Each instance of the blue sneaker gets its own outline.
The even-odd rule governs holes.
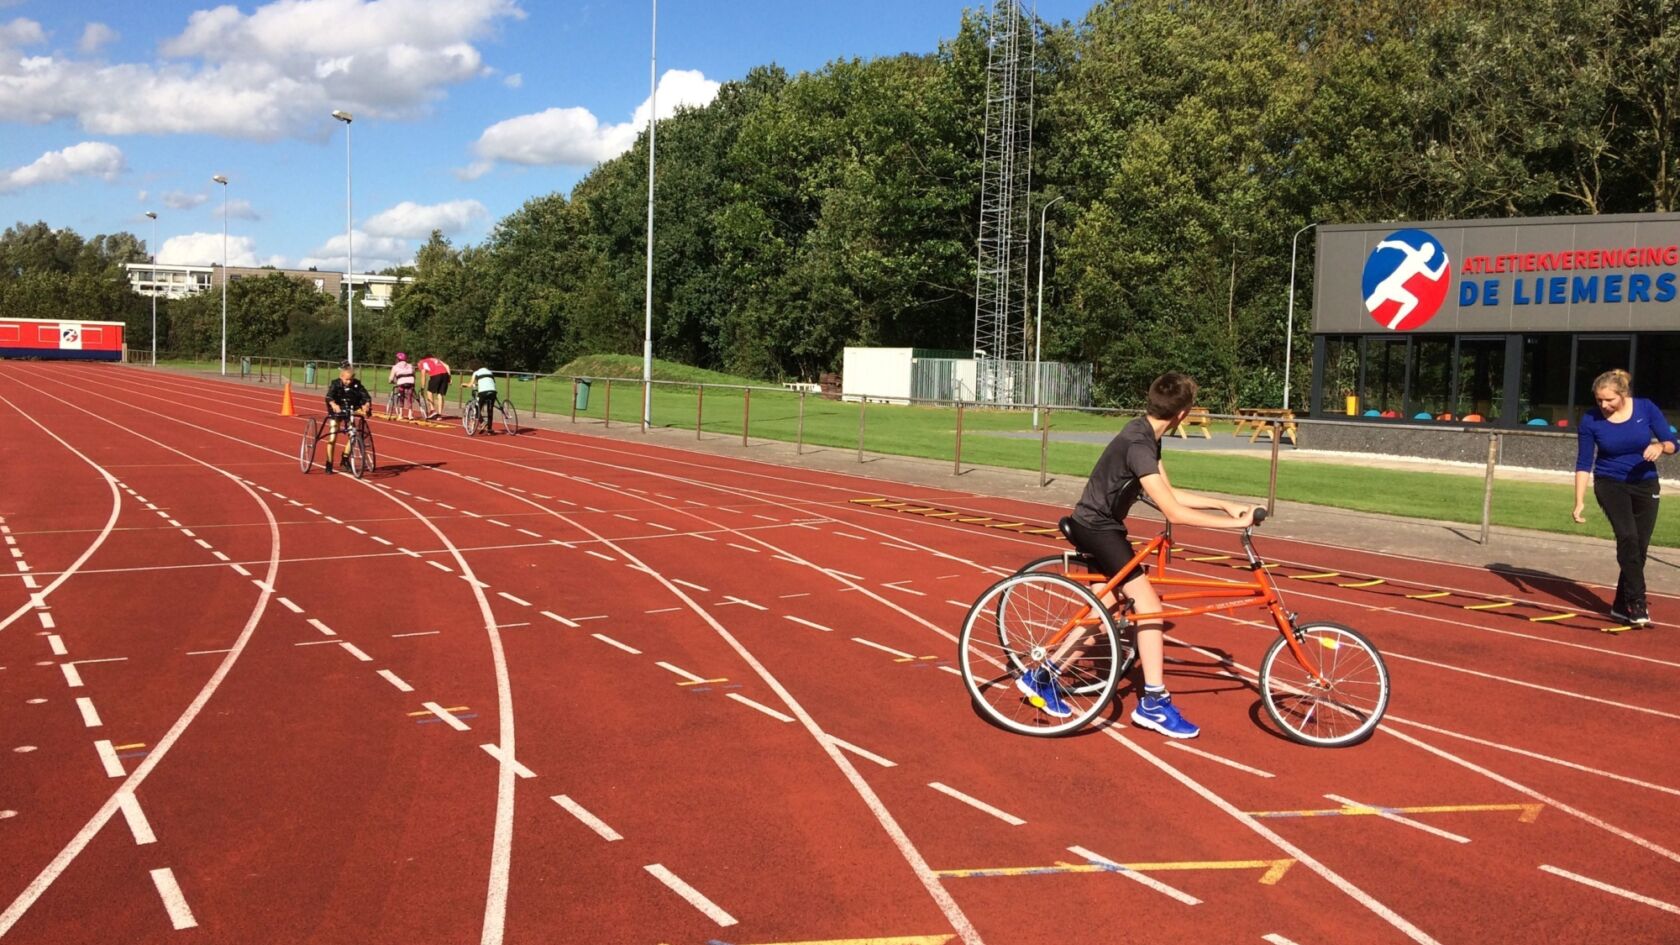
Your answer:
[[[1017,679],[1017,688],[1028,697],[1029,701],[1047,715],[1063,719],[1071,717],[1074,713],[1062,697],[1062,688],[1055,680],[1054,665],[1048,663],[1023,675]]]
[[[1199,728],[1184,718],[1172,704],[1170,694],[1164,694],[1158,697],[1145,695],[1130,715],[1132,723],[1139,727],[1151,729],[1173,738],[1190,739],[1199,736]]]

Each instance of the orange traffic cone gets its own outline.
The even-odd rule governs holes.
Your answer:
[[[289,417],[295,415],[291,386],[288,380],[284,385],[282,400],[279,413],[279,416]]]

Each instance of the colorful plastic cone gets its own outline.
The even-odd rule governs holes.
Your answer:
[[[291,385],[288,380],[284,386],[281,406],[280,407],[279,416],[289,417],[295,415]]]

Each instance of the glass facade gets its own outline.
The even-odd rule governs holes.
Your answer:
[[[1680,331],[1671,332],[1486,334],[1324,335],[1315,336],[1312,411],[1315,416],[1363,415],[1367,417],[1479,419],[1501,425],[1574,423],[1592,405],[1591,382],[1602,372],[1620,367],[1633,372],[1635,394],[1653,400],[1675,425],[1680,425]]]

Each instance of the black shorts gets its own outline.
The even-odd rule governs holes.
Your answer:
[[[1122,530],[1095,529],[1084,525],[1071,517],[1068,521],[1069,536],[1077,550],[1091,557],[1101,573],[1113,576],[1130,562],[1135,553],[1128,539],[1128,533]],[[1134,565],[1127,573],[1121,584],[1145,573],[1141,565]]]
[[[450,374],[442,374],[440,375],[432,375],[428,377],[426,388],[428,392],[439,395],[447,394],[450,381]]]

